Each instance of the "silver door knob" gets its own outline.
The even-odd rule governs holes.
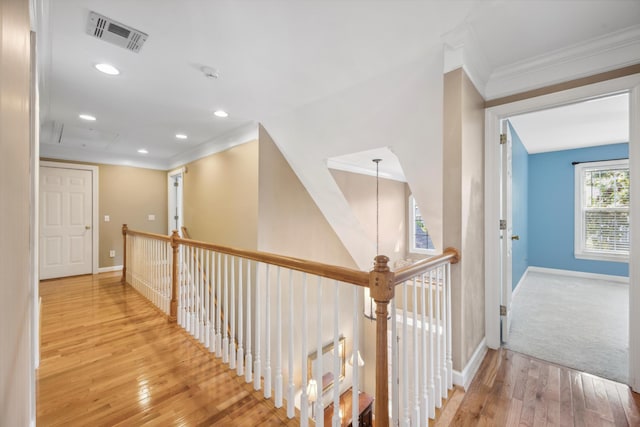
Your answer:
[[[87,225],[85,227],[86,230],[90,230],[91,228],[91,226]]]
[[[514,235],[510,238],[513,240],[519,240],[519,236],[518,235]]]

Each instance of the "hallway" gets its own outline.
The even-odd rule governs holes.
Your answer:
[[[209,425],[261,426],[298,425],[298,419],[287,420],[285,410],[276,410],[241,379],[232,375],[227,368],[180,328],[167,323],[166,318],[132,288],[120,284],[120,272],[93,276],[83,276],[41,282],[42,311],[41,362],[37,377],[37,422],[38,426],[81,425],[105,426],[126,425],[180,425],[184,426]]]

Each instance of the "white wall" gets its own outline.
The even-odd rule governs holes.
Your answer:
[[[397,156],[438,250],[442,250],[442,78],[442,46],[433,46],[415,61],[341,92],[316,101],[297,110],[263,120],[264,126],[283,153],[305,187],[360,268],[368,270],[372,266],[376,243],[368,237],[330,173],[325,164],[327,158],[384,146],[388,146]]]
[[[0,219],[0,271],[2,275],[0,283],[0,426],[29,426],[33,393],[32,349],[31,332],[33,301],[30,280],[30,220],[29,209],[31,189],[30,168],[30,32],[28,0],[1,0],[0,5],[0,117]]]

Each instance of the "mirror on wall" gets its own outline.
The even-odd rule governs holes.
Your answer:
[[[322,392],[324,393],[331,389],[335,383],[336,377],[335,379],[333,371],[334,359],[334,342],[332,341],[324,346],[322,347]],[[343,380],[345,375],[345,337],[340,337],[338,345],[337,353],[339,357],[340,370],[337,378],[338,382]],[[308,378],[316,378],[319,363],[318,360],[318,352],[316,351],[308,355]]]

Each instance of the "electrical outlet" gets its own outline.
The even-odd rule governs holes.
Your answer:
[[[153,214],[149,214],[148,216],[148,220],[151,221],[155,221],[155,215]]]
[[[110,222],[110,216],[108,215],[104,215],[104,222]]]
[[[115,256],[115,252],[117,251],[113,250],[110,250],[109,252],[109,256],[110,258],[114,258]]]

